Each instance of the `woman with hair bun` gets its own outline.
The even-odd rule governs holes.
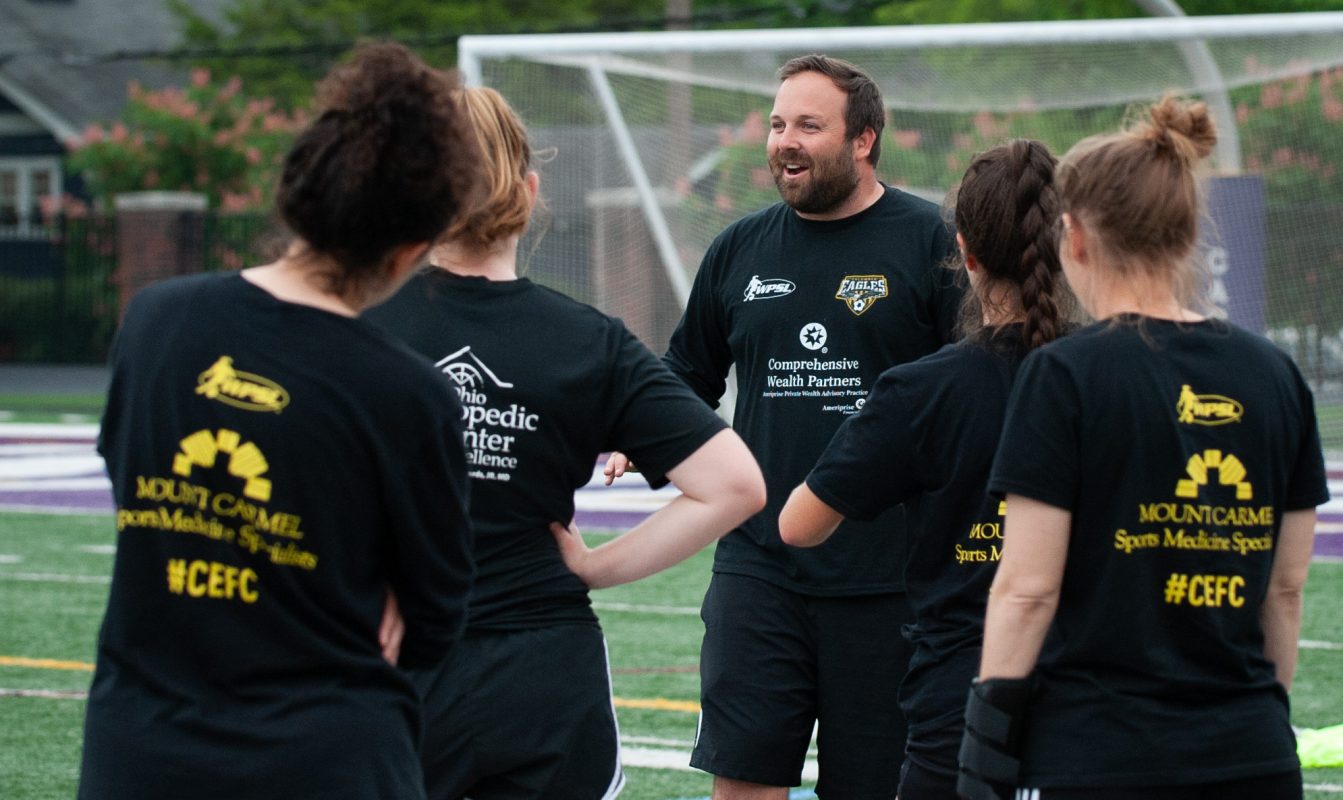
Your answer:
[[[617,796],[624,784],[605,644],[587,590],[633,581],[679,562],[711,543],[763,507],[765,488],[759,469],[746,445],[617,320],[517,275],[517,248],[537,200],[539,185],[524,127],[502,96],[490,88],[470,88],[462,93],[490,177],[486,194],[464,211],[429,257],[433,266],[369,316],[428,357],[458,383],[471,481],[471,510],[478,575],[470,597],[465,640],[446,664],[417,676],[428,711],[423,759],[429,798],[585,800]],[[616,539],[590,551],[572,525],[575,491],[590,481],[598,454],[617,449],[633,454],[651,485],[674,484],[683,494]]]
[[[904,800],[954,798],[966,687],[978,667],[986,590],[995,569],[1001,513],[985,487],[1014,377],[1024,355],[1063,334],[1074,305],[1061,275],[1053,229],[1057,211],[1053,157],[1039,141],[1015,140],[975,156],[956,193],[955,210],[959,264],[970,283],[961,310],[961,340],[917,361],[883,372],[860,412],[844,422],[804,482],[793,491],[779,517],[779,530],[785,544],[811,547],[827,540],[844,518],[869,519],[903,502],[909,516],[910,548],[904,574],[916,620],[908,633],[915,650],[907,676],[892,674],[910,728],[898,794]]]
[[[356,316],[395,291],[473,194],[482,177],[475,140],[454,96],[455,78],[428,67],[399,44],[366,44],[318,85],[319,117],[299,136],[285,162],[276,205],[296,239],[279,260],[235,273],[191,276],[148,287],[131,301],[113,348],[111,385],[98,445],[112,480],[118,536],[112,583],[87,707],[79,798],[86,799],[424,798],[419,756],[421,707],[410,677],[395,666],[427,668],[444,660],[460,635],[471,570],[460,412],[450,385],[409,349]]]
[[[981,667],[967,706],[961,789],[967,798],[1028,797],[1043,800],[1301,798],[1303,786],[1287,709],[1316,511],[1328,495],[1311,391],[1290,359],[1265,339],[1204,315],[1193,257],[1200,209],[1196,167],[1216,143],[1206,106],[1166,97],[1126,131],[1082,140],[1062,158],[1057,172],[1062,214],[1061,258],[1069,283],[1097,323],[1031,355],[1022,366],[988,488],[1007,502],[1003,554],[989,597]]]

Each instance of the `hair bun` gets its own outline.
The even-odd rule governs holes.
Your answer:
[[[1178,134],[1192,145],[1194,153],[1198,159],[1206,158],[1212,151],[1217,141],[1217,137],[1214,122],[1208,111],[1206,103],[1185,101],[1168,94],[1149,108],[1150,128],[1146,133],[1148,138],[1160,144],[1165,143],[1174,144],[1170,139],[1170,133]]]

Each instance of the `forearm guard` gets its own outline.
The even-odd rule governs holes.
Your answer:
[[[1027,678],[976,680],[970,690],[965,713],[965,730],[959,755],[958,795],[969,800],[1010,800],[1018,785],[1022,723],[1031,692],[1031,680]]]

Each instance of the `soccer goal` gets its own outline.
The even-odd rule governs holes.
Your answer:
[[[884,181],[940,202],[975,153],[1010,137],[1037,137],[1060,154],[1084,135],[1116,129],[1132,106],[1150,102],[1169,89],[1206,99],[1217,118],[1220,140],[1209,185],[1210,211],[1203,251],[1214,278],[1210,294],[1232,320],[1267,334],[1293,354],[1315,387],[1327,449],[1343,454],[1343,13],[1300,14],[830,29],[463,37],[459,62],[468,82],[497,87],[518,109],[543,155],[544,234],[530,254],[531,276],[621,317],[657,352],[664,348],[705,247],[728,222],[778,199],[763,154],[777,67],[792,56],[819,51],[858,63],[881,84],[890,115],[878,167]]]

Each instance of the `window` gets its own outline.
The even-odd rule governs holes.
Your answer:
[[[47,157],[28,158],[0,157],[0,236],[7,238],[44,238],[43,227],[45,223],[42,210],[44,199],[50,204],[59,200],[62,191],[59,159]]]

